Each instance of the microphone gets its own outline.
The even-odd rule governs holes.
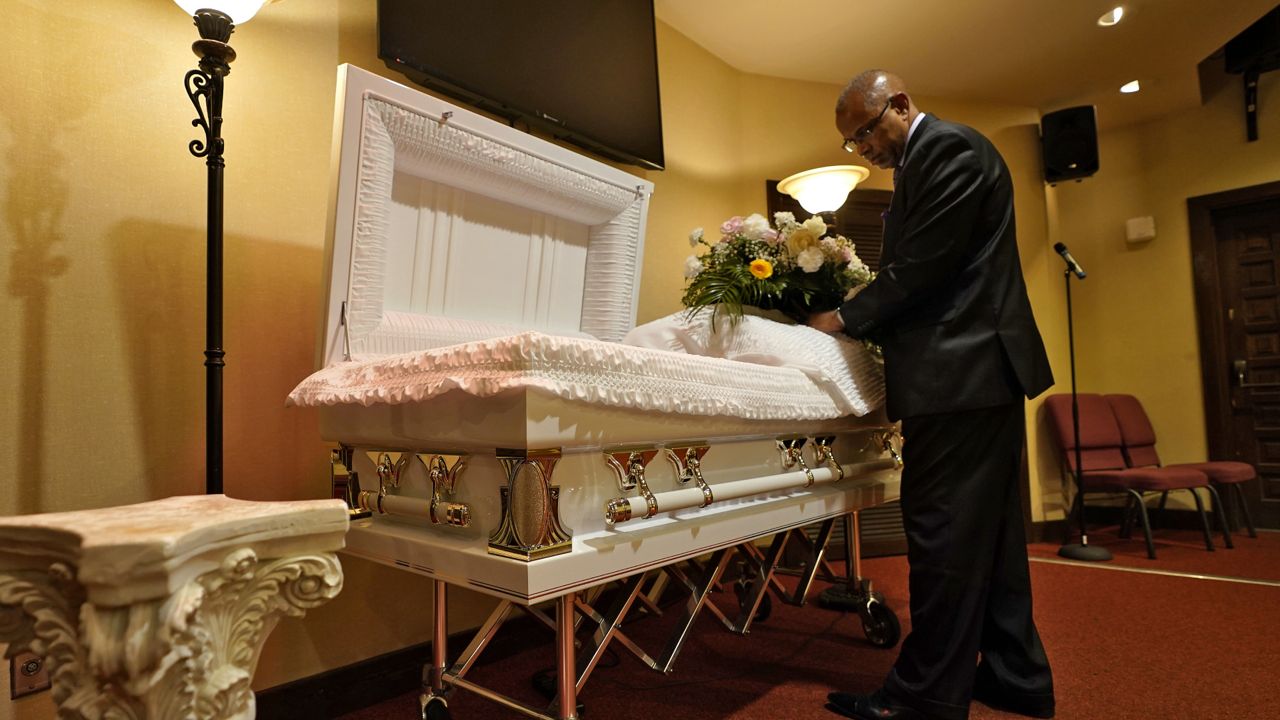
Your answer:
[[[1054,244],[1053,248],[1065,261],[1069,271],[1075,274],[1078,278],[1082,280],[1086,278],[1086,273],[1071,255],[1064,243],[1059,242]]]

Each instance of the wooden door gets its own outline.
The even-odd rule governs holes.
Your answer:
[[[1190,200],[1195,277],[1210,459],[1235,459],[1256,467],[1260,479],[1244,486],[1254,521],[1259,527],[1280,528],[1280,182],[1266,186]]]

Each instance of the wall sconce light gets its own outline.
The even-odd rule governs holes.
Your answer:
[[[815,215],[825,212],[833,212],[843,205],[848,195],[858,184],[869,176],[869,171],[864,167],[853,165],[840,165],[816,168],[795,174],[779,182],[778,191],[786,194],[797,200],[805,210]]]
[[[245,23],[258,12],[266,0],[174,0],[178,5],[192,16],[201,38],[192,44],[193,52],[200,58],[198,68],[187,72],[184,82],[187,93],[198,115],[191,124],[204,130],[204,140],[194,139],[188,145],[192,156],[205,158],[208,174],[207,211],[207,294],[206,323],[207,345],[205,352],[206,380],[206,494],[223,493],[222,468],[222,374],[225,352],[222,347],[223,175],[223,140],[221,136],[223,83],[236,56],[228,41],[236,25]]]

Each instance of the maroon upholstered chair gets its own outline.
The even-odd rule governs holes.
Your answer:
[[[1124,493],[1138,513],[1144,532],[1148,558],[1156,558],[1150,523],[1146,510],[1144,493],[1188,490],[1192,495],[1199,510],[1207,551],[1214,548],[1202,500],[1195,488],[1209,488],[1208,478],[1203,472],[1187,468],[1147,467],[1129,467],[1124,455],[1122,437],[1118,423],[1107,401],[1100,394],[1078,393],[1081,464],[1076,502],[1081,509],[1087,493]],[[1068,473],[1076,474],[1076,440],[1072,425],[1071,394],[1055,394],[1047,397],[1045,403],[1051,426],[1063,459],[1063,466]],[[1128,537],[1128,509],[1125,510],[1126,521],[1122,528],[1121,537]]]
[[[1131,467],[1162,466],[1155,448],[1156,440],[1154,429],[1141,403],[1135,396],[1126,394],[1110,394],[1105,396],[1115,415],[1121,431],[1126,456]],[[1208,461],[1164,466],[1190,468],[1205,473],[1211,484],[1210,489],[1222,488],[1227,495],[1235,500],[1244,517],[1246,527],[1250,537],[1257,538],[1244,495],[1242,484],[1257,477],[1255,467],[1246,463],[1235,461]],[[1214,497],[1215,505],[1221,504],[1220,498]],[[1219,514],[1220,521],[1227,516],[1225,512]]]

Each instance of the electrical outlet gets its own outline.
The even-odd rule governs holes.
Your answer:
[[[11,699],[16,699],[46,690],[52,686],[46,663],[40,656],[30,652],[22,652],[11,658],[10,677]]]

